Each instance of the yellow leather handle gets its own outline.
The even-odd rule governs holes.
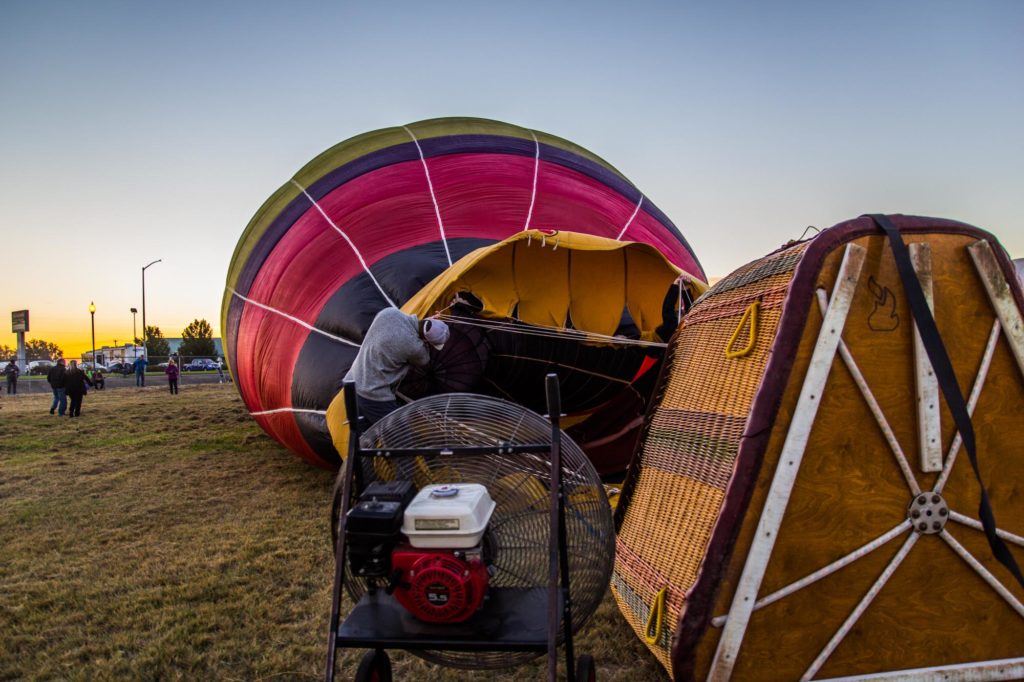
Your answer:
[[[754,301],[748,306],[728,342],[725,351],[725,357],[729,359],[743,357],[749,354],[756,345],[758,329],[760,301]],[[734,347],[741,332],[749,321],[750,328],[748,344],[743,349],[735,350]]]
[[[649,614],[645,626],[644,636],[645,640],[648,644],[656,644],[661,637],[662,633],[664,618],[664,605],[667,592],[667,588],[662,588],[656,595],[652,604],[651,603]]]

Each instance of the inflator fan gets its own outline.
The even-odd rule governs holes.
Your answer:
[[[552,425],[543,416],[511,402],[473,394],[455,393],[428,397],[406,405],[370,427],[360,438],[360,447],[378,452],[421,450],[442,453],[401,458],[365,457],[357,474],[360,484],[347,515],[345,587],[355,603],[369,591],[386,591],[426,633],[485,622],[507,588],[544,595],[549,581],[552,452],[524,450],[517,446],[552,442]],[[560,444],[572,631],[580,629],[601,602],[608,586],[614,557],[614,528],[609,504],[598,473],[578,445],[562,433]],[[428,650],[413,651],[427,660],[455,667],[495,669],[521,663],[538,655],[529,651]],[[505,445],[507,454],[464,454],[473,448],[489,448]],[[340,493],[336,490],[332,523],[336,537],[340,516]]]

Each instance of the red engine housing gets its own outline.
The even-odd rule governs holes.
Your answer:
[[[489,574],[483,562],[479,560],[465,560],[454,555],[453,550],[419,549],[406,545],[400,545],[392,552],[392,569],[400,572],[399,584],[394,593],[397,600],[413,615],[422,621],[438,623],[457,623],[467,620],[479,609],[488,586]]]

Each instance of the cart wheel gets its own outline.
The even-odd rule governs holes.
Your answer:
[[[577,658],[575,673],[576,682],[596,682],[596,667],[594,657],[584,654]]]
[[[355,682],[392,682],[392,671],[389,657],[385,651],[377,649],[369,651],[362,657],[355,676]]]

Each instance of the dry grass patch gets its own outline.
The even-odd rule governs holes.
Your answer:
[[[333,564],[328,540],[329,500],[334,474],[303,464],[264,434],[248,415],[232,386],[188,386],[175,398],[156,388],[111,390],[87,395],[80,420],[48,415],[49,395],[26,395],[0,402],[0,679],[322,679]],[[578,650],[596,655],[601,680],[660,679],[664,673],[628,628],[609,597],[578,640]],[[497,674],[450,671],[394,651],[396,679],[443,680],[482,679],[531,680],[542,678],[543,663]],[[343,655],[337,679],[350,679],[360,651]]]

